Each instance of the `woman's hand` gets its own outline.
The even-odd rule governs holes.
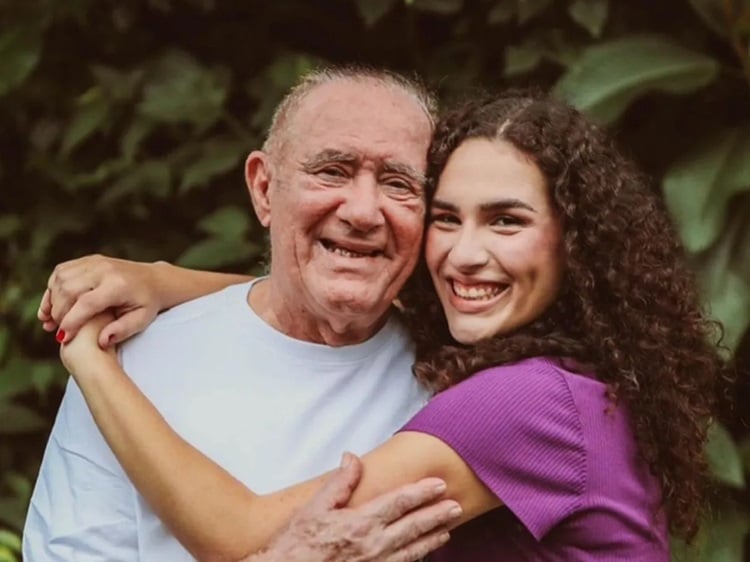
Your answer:
[[[84,377],[94,376],[108,362],[117,362],[116,351],[114,345],[102,350],[97,339],[102,329],[116,319],[110,311],[95,316],[81,327],[76,338],[69,342],[61,344],[60,355],[63,364],[70,374],[78,381]]]
[[[347,454],[341,467],[333,473],[318,494],[291,520],[289,524],[264,551],[245,558],[241,562],[414,562],[446,543],[449,538],[448,527],[457,521],[461,511],[457,503],[451,500],[439,500],[444,490],[436,486],[441,480],[428,479],[402,487],[370,501],[356,508],[345,507],[362,474],[362,465],[357,457]]]
[[[159,267],[169,267],[164,263],[144,263],[118,259],[97,255],[90,255],[57,265],[50,277],[38,311],[38,317],[46,331],[58,330],[58,341],[70,342],[84,324],[98,314],[110,309],[113,313],[107,323],[98,323],[101,332],[97,334],[100,347],[107,347],[124,340],[148,326],[163,307],[159,287]]]

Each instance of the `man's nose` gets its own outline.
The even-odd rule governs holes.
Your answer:
[[[355,230],[363,232],[368,232],[385,224],[385,219],[381,206],[381,192],[376,179],[368,174],[355,177],[353,182],[346,192],[344,201],[338,206],[337,216]]]

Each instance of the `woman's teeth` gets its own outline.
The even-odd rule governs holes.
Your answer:
[[[454,280],[452,283],[452,288],[454,293],[461,298],[469,300],[488,300],[496,296],[502,292],[505,287],[496,284],[464,285]]]

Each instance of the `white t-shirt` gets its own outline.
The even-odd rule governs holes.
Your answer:
[[[366,343],[336,348],[292,339],[270,327],[248,306],[246,298],[251,284],[242,284],[196,300],[162,314],[147,330],[121,347],[121,360],[126,371],[172,426],[183,437],[256,492],[265,493],[294,484],[336,467],[344,450],[362,454],[383,442],[425,404],[428,396],[412,376],[413,351],[407,335],[393,318]],[[128,562],[132,561],[177,562],[192,559],[151,510],[131,484],[96,427],[78,387],[71,378],[51,433],[31,502],[24,532],[23,547],[25,562]]]

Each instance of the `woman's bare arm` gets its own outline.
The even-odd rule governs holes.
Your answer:
[[[124,373],[113,353],[103,352],[90,342],[97,327],[89,325],[83,329],[78,338],[62,348],[63,360],[74,375],[100,429],[131,480],[158,515],[193,555],[202,560],[234,560],[261,549],[288,523],[298,509],[309,501],[321,487],[326,475],[268,495],[256,495],[175,433],[148,400]],[[426,434],[406,432],[397,435],[363,458],[364,475],[349,505],[358,506],[400,486],[433,477],[442,479],[447,485],[446,497],[457,501],[463,509],[459,524],[501,504],[452,449],[439,440]]]
[[[111,310],[117,318],[103,327],[99,335],[99,344],[103,347],[118,343],[143,330],[154,319],[158,312],[237,283],[248,281],[251,277],[243,275],[191,270],[163,262],[148,263],[117,259],[99,255],[91,255],[59,264],[54,270],[50,277],[39,307],[38,317],[46,331],[61,330],[62,341],[69,342],[87,320],[106,310]]]

